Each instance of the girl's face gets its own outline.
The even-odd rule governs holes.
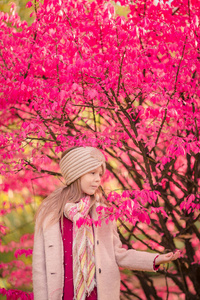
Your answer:
[[[80,181],[81,179],[81,188],[84,193],[88,195],[93,195],[100,185],[101,183],[101,178],[103,174],[102,168],[101,166],[97,168],[82,176],[81,175]]]

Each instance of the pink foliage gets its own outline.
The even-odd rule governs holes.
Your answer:
[[[26,265],[23,261],[19,260],[14,260],[8,263],[2,263],[1,262],[0,267],[3,271],[2,272],[2,276],[4,277],[9,276],[9,283],[16,287],[27,286],[29,285],[32,275],[31,269],[31,265]]]
[[[26,248],[33,247],[33,234],[26,234],[21,237],[19,242],[11,241],[11,242],[4,245],[5,244],[1,244],[0,247],[0,253],[14,251],[16,248],[18,252],[19,254],[20,252],[18,251],[22,251],[23,250],[19,248],[23,248],[24,251],[26,251],[25,247]],[[29,251],[28,249],[27,251]]]
[[[19,256],[20,256],[24,254],[25,254],[26,257],[32,255],[32,249],[18,249],[14,252],[16,253],[14,254],[17,259],[18,257]]]
[[[35,20],[31,26],[21,21],[16,12],[16,7],[12,5],[10,14],[0,12],[0,59],[1,83],[0,104],[1,115],[0,126],[0,173],[3,179],[0,183],[1,189],[6,195],[11,190],[21,195],[25,202],[20,203],[1,202],[0,214],[2,219],[15,210],[33,203],[35,197],[44,197],[51,192],[62,182],[58,164],[61,152],[68,147],[76,145],[99,147],[106,156],[107,170],[102,183],[105,188],[108,206],[98,208],[99,218],[95,225],[99,227],[104,216],[107,222],[120,220],[120,228],[126,247],[134,247],[133,238],[137,240],[135,246],[160,252],[166,249],[173,251],[178,247],[182,247],[184,255],[178,264],[174,264],[169,273],[176,285],[170,292],[171,300],[176,293],[181,296],[187,290],[192,299],[195,292],[200,296],[198,276],[199,272],[199,229],[200,139],[200,63],[199,58],[200,28],[199,24],[200,2],[196,0],[162,1],[142,0],[134,1],[122,0],[114,2],[127,7],[128,16],[124,18],[117,15],[112,1],[100,0],[91,1],[83,0],[45,0],[43,4],[29,1],[27,7],[35,7]],[[19,259],[20,270],[15,269],[17,264],[15,260],[4,265],[4,274],[13,285],[23,285],[30,283],[30,267],[24,265]],[[31,255],[32,241],[32,239],[0,244],[0,252],[14,252],[16,257],[21,258]],[[150,297],[156,293],[148,280],[143,278],[137,272],[136,277],[146,288],[142,295]],[[3,238],[10,232],[7,226],[1,221],[0,231]],[[166,296],[167,290],[157,288],[159,296]],[[133,284],[129,282],[122,287],[126,292]],[[89,219],[79,219],[78,226],[84,224]],[[9,297],[15,292],[7,291]],[[29,275],[23,280],[23,273]],[[186,283],[190,277],[190,285]]]
[[[29,294],[25,292],[17,290],[7,290],[3,288],[0,288],[0,294],[7,297],[6,299],[9,300],[29,300],[27,299],[33,300],[33,294],[31,293]]]

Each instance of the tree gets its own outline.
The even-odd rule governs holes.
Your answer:
[[[117,205],[109,213],[108,219],[119,217],[119,229],[122,240],[126,247],[156,251],[161,254],[165,249],[172,251],[180,247],[183,251],[182,258],[170,265],[168,270],[160,269],[156,275],[131,271],[122,271],[122,299],[200,299],[199,276],[200,272],[199,231],[199,180],[200,176],[199,135],[200,123],[199,104],[199,33],[199,21],[200,3],[195,0],[183,0],[153,4],[151,0],[125,1],[117,1],[129,9],[127,18],[116,15],[113,3],[109,1],[97,0],[90,2],[83,0],[63,0],[57,1],[49,0],[35,7],[35,22],[29,27],[14,14],[9,15],[1,13],[1,42],[0,46],[1,72],[1,133],[0,137],[1,149],[1,173],[4,178],[2,189],[5,193],[10,189],[16,192],[28,191],[24,199],[29,200],[33,190],[35,196],[46,197],[61,180],[58,164],[60,153],[69,146],[78,145],[91,145],[100,147],[107,158],[107,171],[104,181],[105,198]],[[158,276],[165,276],[166,280],[165,286],[156,285]],[[140,284],[139,288],[135,285],[136,279]],[[30,254],[27,249],[23,253]],[[124,208],[127,216],[125,221]],[[2,232],[7,233],[3,226]],[[28,6],[34,5],[29,1]],[[174,284],[168,284],[168,280]]]
[[[0,10],[1,12],[10,13],[10,11],[11,5],[14,10],[20,17],[21,20],[26,20],[29,26],[30,25],[31,25],[34,20],[32,13],[34,10],[34,8],[33,7],[27,8],[26,5],[28,1],[29,0],[19,0],[21,1],[15,0],[11,2],[10,0],[3,0],[5,1],[1,1],[0,6]]]

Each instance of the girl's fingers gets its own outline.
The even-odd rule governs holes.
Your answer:
[[[167,263],[171,261],[176,260],[178,257],[179,259],[180,253],[180,252],[178,249],[175,253],[171,252],[170,252],[166,254],[159,255],[158,259],[157,257],[156,260],[156,264],[158,264],[158,265],[163,263]]]
[[[168,252],[170,253],[165,254],[165,258],[166,256],[167,258],[173,256],[173,252]]]
[[[175,259],[179,258],[181,253],[179,252],[181,251],[177,250],[174,255],[175,255]]]
[[[167,254],[166,255],[166,256],[168,260],[168,261],[172,261],[177,259],[177,257],[178,259],[180,255],[180,251],[178,249],[175,253],[171,252]]]

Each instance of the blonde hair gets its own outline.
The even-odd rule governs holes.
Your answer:
[[[61,187],[57,189],[47,197],[43,200],[39,208],[38,209],[35,217],[37,221],[37,229],[40,230],[42,226],[45,219],[50,216],[50,218],[47,223],[47,227],[54,224],[61,220],[61,224],[63,225],[63,221],[64,209],[65,205],[67,202],[76,203],[80,201],[80,200],[84,195],[81,188],[81,181],[79,177],[78,179],[73,182],[68,186]],[[98,201],[102,202],[102,193],[99,188],[98,188],[94,195],[92,196],[91,197],[91,209],[95,202],[97,197],[98,197]],[[63,153],[61,158],[63,158],[67,153],[73,149],[77,148],[76,147],[72,147],[67,150]]]

